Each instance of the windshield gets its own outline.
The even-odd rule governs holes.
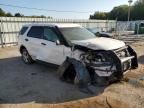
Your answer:
[[[101,32],[101,29],[99,28],[88,28],[86,29],[93,33]]]
[[[60,28],[60,30],[66,39],[67,41],[78,40],[85,40],[95,38],[96,36],[92,33],[86,29],[84,28],[76,27],[72,27],[70,28]]]

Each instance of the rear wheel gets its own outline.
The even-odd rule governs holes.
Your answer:
[[[22,49],[22,60],[23,60],[25,64],[32,64],[34,62],[26,49]]]

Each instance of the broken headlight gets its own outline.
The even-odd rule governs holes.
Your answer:
[[[104,52],[93,52],[92,51],[88,52],[83,54],[82,53],[80,57],[82,62],[84,62],[86,65],[87,66],[94,69],[98,76],[109,76],[114,72],[116,71],[116,67],[111,56],[106,51]]]

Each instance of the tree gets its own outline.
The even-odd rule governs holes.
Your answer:
[[[32,16],[28,16],[26,17],[37,18],[47,18],[52,19],[52,17],[48,16],[48,17],[43,15],[39,16],[33,15]]]
[[[53,19],[53,17],[49,16],[46,18]]]
[[[128,17],[128,9],[129,9],[128,5],[121,5],[117,7],[114,7],[110,13],[109,14],[109,19],[114,20],[116,19],[120,21],[127,21]]]
[[[113,20],[117,19],[119,21],[126,21],[128,20],[128,16],[129,6],[127,5],[119,5],[121,6],[114,7],[109,13],[99,12],[95,12],[94,15],[90,15],[90,19],[106,19]],[[144,20],[144,0],[138,0],[134,3],[135,4],[131,6],[131,13],[130,20]]]
[[[5,12],[0,8],[0,16],[5,16]]]
[[[144,20],[144,0],[140,0],[136,2],[135,3],[132,9],[132,19],[135,20]]]
[[[19,13],[15,13],[15,15],[13,16],[18,17],[22,17],[25,16]]]
[[[115,7],[111,10],[113,11],[107,12],[95,12],[94,15],[90,15],[90,19],[99,19],[104,20],[108,19],[111,20],[115,20],[116,19],[120,21],[127,21],[128,13],[128,9],[129,9],[128,5],[121,5],[117,7]]]
[[[33,15],[35,16],[24,16],[23,14],[19,13],[15,13],[14,16],[17,17],[25,17],[38,18],[47,18],[52,19],[52,17],[48,16],[48,17],[43,15],[37,16]],[[7,13],[0,8],[0,16],[8,17],[12,17],[13,15],[9,12]]]
[[[104,20],[108,19],[108,13],[104,12],[95,12],[94,15],[90,15],[90,19],[99,19]]]
[[[7,13],[6,14],[7,17],[12,17],[13,15],[9,12]]]

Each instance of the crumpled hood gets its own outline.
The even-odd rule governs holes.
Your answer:
[[[86,47],[90,49],[97,50],[112,50],[120,48],[125,46],[125,43],[122,41],[120,41],[115,39],[100,37],[101,38],[97,37],[96,38],[85,40],[74,41],[76,40],[71,41],[72,44],[78,45]]]

